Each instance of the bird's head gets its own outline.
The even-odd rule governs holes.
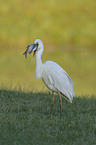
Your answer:
[[[34,52],[33,56],[37,53],[41,53],[42,55],[43,49],[43,44],[41,40],[39,39],[37,39],[33,42],[35,43],[27,46],[27,50],[22,54],[25,55],[25,59],[27,57],[27,53],[32,54],[30,53]]]

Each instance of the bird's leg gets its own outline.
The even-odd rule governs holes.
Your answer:
[[[55,97],[54,99],[54,92],[52,92],[53,100],[50,112],[50,117],[53,109]]]
[[[62,101],[60,92],[58,90],[58,93],[60,97],[60,120],[62,117]]]

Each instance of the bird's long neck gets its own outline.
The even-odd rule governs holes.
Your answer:
[[[42,78],[42,75],[41,77],[43,70],[43,64],[41,58],[42,53],[41,53],[38,51],[37,50],[35,57],[36,66],[35,71],[35,78],[38,79]]]

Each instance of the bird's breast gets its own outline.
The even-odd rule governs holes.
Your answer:
[[[43,75],[42,80],[49,90],[56,92],[57,92],[57,90],[54,85],[54,83],[51,77],[51,76],[44,72],[43,71]]]
[[[43,65],[37,65],[35,71],[35,78],[37,79],[41,79],[42,77],[43,69]]]
[[[35,71],[35,78],[37,79],[41,79],[42,77],[41,73],[37,71]]]

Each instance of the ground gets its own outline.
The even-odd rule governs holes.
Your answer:
[[[88,96],[79,96],[75,98],[74,99],[72,105],[62,98],[62,118],[60,121],[60,108],[59,97],[57,94],[55,97],[55,103],[51,118],[49,117],[49,113],[52,101],[52,97],[50,93],[33,93],[31,92],[27,93],[20,91],[16,91],[0,90],[0,144],[6,145],[29,145],[33,144],[40,145],[46,145],[44,144],[53,145],[64,145],[78,145],[95,145],[96,143],[96,96],[92,95],[89,99]]]

